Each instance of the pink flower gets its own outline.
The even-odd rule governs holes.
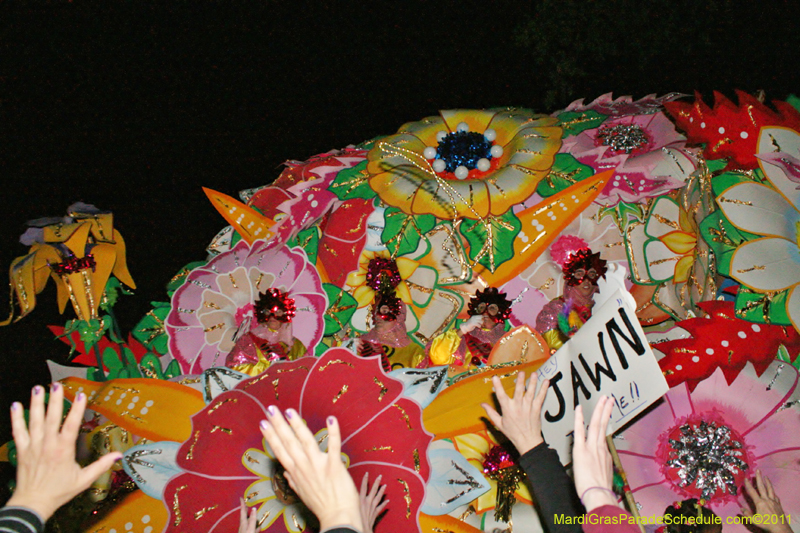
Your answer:
[[[658,196],[670,190],[682,187],[686,179],[696,168],[696,157],[686,148],[686,139],[676,131],[673,125],[662,112],[609,118],[597,128],[586,130],[577,135],[566,138],[560,151],[574,156],[580,163],[590,166],[597,172],[616,169],[613,179],[608,183],[595,202],[605,205],[614,205],[621,201],[636,202],[644,198]]]
[[[379,357],[359,358],[346,349],[334,348],[318,359],[306,358],[273,364],[262,375],[240,383],[235,389],[220,395],[192,419],[192,435],[180,448],[176,462],[185,471],[171,479],[164,490],[164,503],[171,510],[166,532],[191,531],[226,532],[236,531],[239,517],[239,499],[244,498],[248,506],[258,508],[260,531],[300,533],[315,519],[292,492],[282,487],[285,482],[271,451],[256,428],[272,404],[282,411],[294,408],[315,434],[322,450],[327,449],[326,416],[337,416],[342,434],[342,457],[357,484],[368,471],[372,481],[380,474],[387,485],[386,496],[391,502],[375,532],[419,532],[418,516],[430,470],[426,451],[432,438],[423,427],[420,407],[416,402],[402,397],[403,384],[382,373]]]
[[[226,356],[235,346],[234,334],[254,323],[253,305],[260,294],[270,288],[276,288],[288,293],[295,301],[297,311],[292,323],[294,336],[302,342],[310,354],[322,337],[327,300],[317,271],[302,250],[256,242],[252,247],[241,240],[235,247],[190,272],[186,281],[173,295],[172,308],[164,324],[169,337],[169,350],[186,374],[198,373],[208,368],[224,365]]]
[[[671,389],[660,404],[617,437],[615,443],[642,516],[661,516],[668,505],[690,497],[706,499],[706,505],[724,519],[738,515],[741,508],[747,508],[742,486],[745,477],[752,478],[758,468],[771,479],[786,514],[800,513],[800,496],[795,489],[800,471],[800,444],[796,441],[800,430],[800,394],[797,369],[775,360],[760,378],[749,363],[729,386],[720,368],[691,392],[685,383]],[[725,531],[746,531],[745,527],[725,524]]]

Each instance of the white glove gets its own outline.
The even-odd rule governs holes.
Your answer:
[[[462,323],[459,327],[462,334],[466,334],[478,327],[482,325],[484,317],[483,315],[472,315],[469,319]]]

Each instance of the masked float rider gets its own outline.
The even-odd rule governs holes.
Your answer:
[[[552,351],[559,350],[591,316],[594,303],[593,296],[598,290],[598,279],[605,276],[607,269],[607,262],[600,258],[600,253],[594,253],[582,239],[572,236],[563,236],[551,248],[551,257],[562,269],[565,283],[562,295],[546,304],[537,317],[536,328],[543,336]]]
[[[268,368],[272,362],[279,360],[292,360],[302,357],[307,351],[302,342],[293,336],[292,327],[292,320],[296,312],[295,301],[279,289],[270,288],[260,295],[254,306],[255,314],[255,324],[251,326],[247,332],[239,335],[233,350],[227,355],[226,366],[252,376],[258,375]]]
[[[365,357],[380,355],[383,367],[386,372],[399,368],[414,368],[425,358],[424,349],[410,338],[405,328],[407,307],[395,294],[392,289],[384,289],[376,294],[371,314],[374,325],[370,331],[360,337],[357,351],[358,355]]]
[[[453,328],[433,339],[428,348],[428,361],[430,365],[449,365],[466,369],[487,364],[489,356],[493,347],[505,333],[504,322],[511,314],[511,303],[502,292],[492,286],[482,291],[477,291],[470,301],[468,307],[469,318],[457,328]]]

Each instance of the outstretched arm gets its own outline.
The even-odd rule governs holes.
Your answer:
[[[30,423],[26,424],[21,404],[17,402],[12,405],[11,412],[12,431],[17,451],[18,464],[16,490],[6,505],[26,508],[35,512],[45,521],[60,507],[85,490],[104,472],[123,456],[118,452],[108,454],[86,467],[81,467],[75,460],[76,444],[86,404],[86,396],[82,393],[78,394],[62,426],[64,387],[59,383],[54,383],[51,389],[50,400],[46,409],[44,401],[45,393],[42,386],[34,387],[31,397]]]
[[[538,392],[536,391],[537,381],[536,373],[532,374],[526,388],[525,373],[520,371],[516,379],[513,398],[508,397],[498,376],[493,378],[493,384],[502,415],[486,403],[482,406],[496,427],[508,437],[521,455],[519,462],[521,467],[525,470],[535,500],[538,504],[541,515],[540,519],[548,531],[581,533],[581,525],[555,524],[555,517],[563,515],[571,517],[580,515],[582,511],[570,479],[560,461],[557,453],[545,444],[541,429],[541,413],[549,385],[549,381],[543,381]]]

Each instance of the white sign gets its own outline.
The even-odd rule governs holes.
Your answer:
[[[564,346],[555,353],[538,371],[539,380],[550,379],[550,387],[543,406],[542,427],[545,440],[557,452],[563,465],[571,462],[572,435],[574,427],[574,408],[582,404],[587,426],[599,396],[605,395],[613,398],[615,404],[608,434],[626,424],[667,392],[668,386],[635,314],[635,303],[627,291],[618,288],[613,291],[603,291],[602,303],[596,303],[591,317]]]

